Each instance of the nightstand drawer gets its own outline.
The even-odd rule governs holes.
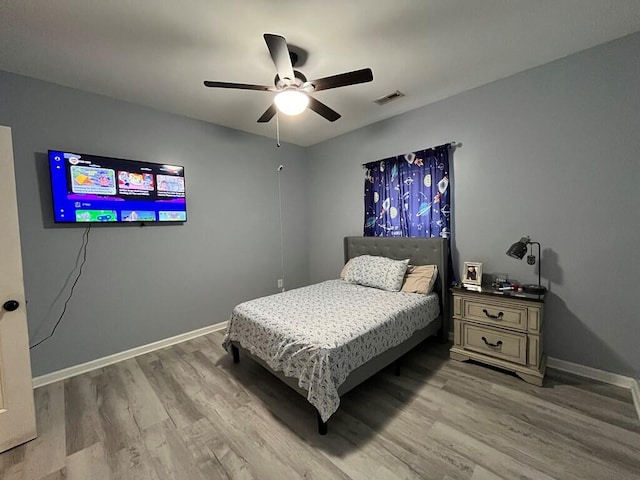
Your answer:
[[[510,332],[463,322],[462,325],[462,348],[474,351],[520,364],[527,365],[527,335],[514,332]]]
[[[463,319],[473,320],[502,327],[511,328],[525,331],[527,328],[527,309],[509,305],[502,305],[498,303],[476,301],[468,299],[463,299]]]

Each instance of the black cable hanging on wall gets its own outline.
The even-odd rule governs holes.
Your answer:
[[[84,265],[85,265],[87,258],[87,248],[89,240],[89,233],[91,228],[91,224],[89,224],[83,233],[82,238],[82,243],[79,251],[79,255],[82,254],[82,260],[79,266],[78,273],[72,285],[68,296],[64,303],[63,309],[58,319],[51,332],[48,336],[29,347],[30,350],[35,348],[53,336],[57,328],[61,322],[67,310],[67,306],[73,295],[75,287],[77,284],[82,274]]]

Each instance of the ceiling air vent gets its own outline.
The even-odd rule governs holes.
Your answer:
[[[405,96],[405,94],[397,90],[396,91],[390,94],[384,96],[376,100],[373,102],[379,105],[383,105],[388,103],[397,99]]]

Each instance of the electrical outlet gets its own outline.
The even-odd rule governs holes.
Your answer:
[[[283,288],[283,279],[278,279],[277,282],[277,287],[279,288]]]

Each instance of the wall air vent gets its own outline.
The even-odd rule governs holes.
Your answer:
[[[397,99],[405,96],[405,94],[397,90],[396,91],[390,94],[384,96],[376,100],[373,102],[379,105],[383,105],[388,103]]]

